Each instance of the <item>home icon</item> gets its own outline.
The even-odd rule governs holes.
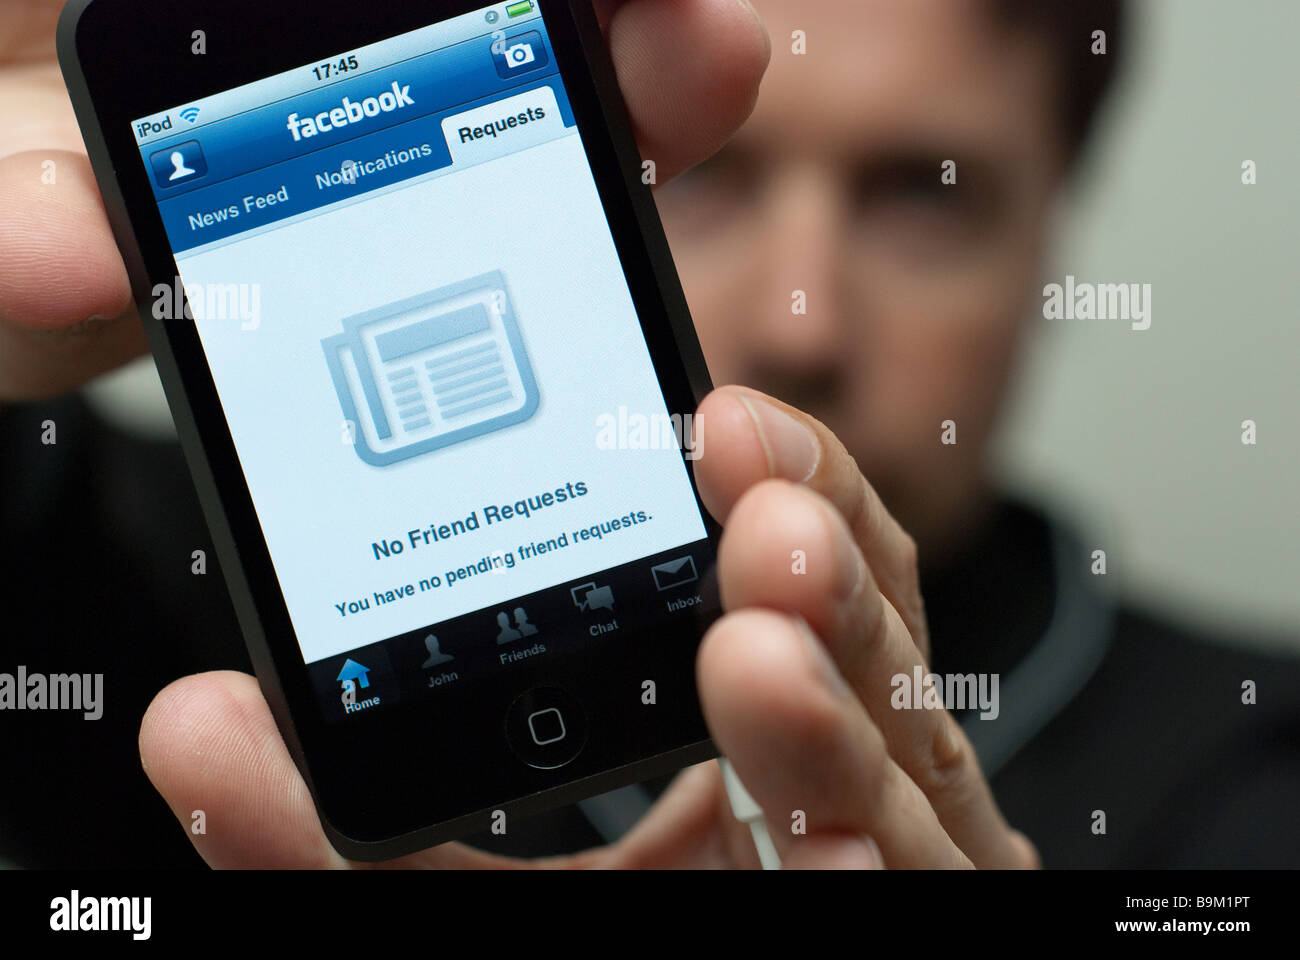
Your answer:
[[[350,680],[355,681],[358,687],[364,689],[369,687],[368,673],[370,669],[348,658],[343,666],[336,680],[341,684],[345,684]]]

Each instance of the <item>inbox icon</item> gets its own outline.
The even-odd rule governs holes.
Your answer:
[[[374,466],[386,466],[527,420],[538,409],[538,391],[502,275],[499,270],[344,319],[344,332],[324,339],[322,346],[354,448],[362,460]]]
[[[698,574],[692,556],[689,555],[651,566],[651,572],[658,590],[663,591],[687,584],[698,580]]]

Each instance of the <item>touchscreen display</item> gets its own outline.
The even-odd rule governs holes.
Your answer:
[[[169,240],[182,286],[153,290],[154,316],[196,327],[302,653],[327,716],[341,722],[538,658],[579,652],[586,643],[620,643],[630,627],[690,615],[713,557],[686,467],[700,440],[688,417],[669,414],[539,9],[542,0],[492,6],[132,122]]]

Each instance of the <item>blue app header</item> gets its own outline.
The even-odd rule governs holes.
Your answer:
[[[456,43],[294,96],[256,107],[172,137],[152,138],[140,148],[174,253],[178,253],[411,178],[490,158],[486,155],[469,155],[460,148],[458,116],[476,117],[498,100],[521,104],[519,115],[501,119],[512,128],[544,116],[547,103],[567,128],[574,120],[540,19]],[[536,107],[528,104],[529,93],[539,94]]]

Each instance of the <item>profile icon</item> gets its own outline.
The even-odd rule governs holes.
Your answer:
[[[162,189],[181,185],[205,176],[209,170],[199,140],[192,139],[165,147],[152,153],[149,160],[155,182]]]
[[[193,175],[197,172],[186,165],[183,153],[179,150],[175,150],[171,152],[169,159],[173,167],[173,171],[168,178],[170,182]]]
[[[438,638],[433,634],[428,634],[424,640],[428,656],[422,665],[422,669],[428,669],[453,660],[455,656],[441,652]]]
[[[500,631],[497,636],[497,644],[504,644],[520,640],[523,634],[520,631],[513,628],[510,623],[510,615],[505,611],[499,611],[496,618]]]

